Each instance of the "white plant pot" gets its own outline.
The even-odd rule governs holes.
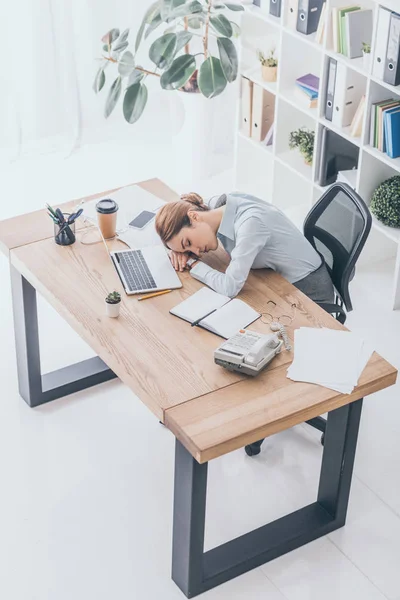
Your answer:
[[[364,70],[368,72],[370,71],[371,59],[371,53],[364,53],[363,51],[363,66]]]
[[[120,315],[120,310],[121,302],[116,303],[112,304],[107,302],[105,302],[106,306],[106,313],[108,317],[116,318]]]
[[[228,86],[221,95],[211,99],[207,99],[200,93],[175,92],[170,98],[170,115],[173,134],[172,141],[172,148],[175,160],[175,177],[179,180],[181,189],[185,186],[209,179],[209,178],[228,166],[221,166],[223,154],[228,155],[233,148],[233,138],[235,111],[235,103],[234,88],[231,93]],[[187,191],[196,191],[191,189]]]

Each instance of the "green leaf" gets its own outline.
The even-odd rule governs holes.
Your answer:
[[[170,15],[169,20],[171,20],[179,17],[183,17],[202,12],[203,8],[201,4],[198,0],[194,0],[188,4],[183,4],[172,11]]]
[[[177,35],[173,33],[169,33],[163,35],[159,38],[154,41],[150,47],[149,52],[149,57],[155,64],[158,68],[163,69],[170,65],[174,57],[177,43]]]
[[[227,84],[227,80],[222,69],[221,63],[219,59],[214,57],[210,57],[205,61],[203,62],[200,68],[198,82],[201,93],[208,98],[214,97],[220,94],[225,88]]]
[[[161,8],[161,16],[162,20],[166,22],[170,19],[171,15],[174,10],[175,9],[184,4],[186,0],[163,0]]]
[[[135,68],[135,60],[133,55],[130,51],[126,51],[121,58],[118,64],[118,70],[119,74],[123,77],[129,76]]]
[[[127,87],[129,87],[141,81],[145,77],[145,73],[144,73],[138,69],[135,69],[129,76],[128,80]]]
[[[104,44],[102,50],[103,48],[103,51],[107,52],[109,51],[109,47],[108,44]]]
[[[111,45],[119,36],[120,32],[118,28],[113,28],[104,35],[101,39],[101,41],[105,44]]]
[[[230,39],[223,37],[219,37],[217,40],[222,70],[226,78],[229,83],[233,82],[236,79],[238,70],[238,58],[237,54],[236,49],[233,43]]]
[[[120,76],[118,76],[113,83],[109,91],[105,106],[105,110],[104,115],[107,119],[114,109],[117,102],[121,93],[122,85],[122,80]]]
[[[137,52],[141,42],[146,25],[150,23],[159,9],[160,4],[160,0],[156,0],[147,10],[144,16],[136,37],[135,46],[135,52]]]
[[[133,124],[139,119],[142,114],[147,102],[148,94],[147,87],[139,82],[127,88],[123,103],[123,113],[125,118],[128,123]]]
[[[244,9],[243,5],[235,4],[225,3],[226,8],[227,8],[232,11],[244,11]]]
[[[149,26],[146,31],[145,35],[145,39],[147,39],[150,34],[163,22],[159,11],[158,11],[150,23]]]
[[[193,36],[193,34],[187,31],[181,31],[176,34],[177,41],[176,39],[176,42],[175,55],[187,44],[189,43]]]
[[[211,24],[216,31],[226,37],[230,38],[233,34],[233,30],[230,21],[222,14],[220,15],[212,16],[210,19]]]
[[[176,58],[171,65],[168,70],[165,71],[161,77],[160,84],[163,89],[172,90],[178,89],[184,85],[190,78],[196,69],[195,57],[189,54],[185,54]]]
[[[126,28],[120,35],[117,41],[119,43],[125,42],[127,40],[129,33],[129,28]]]
[[[199,29],[201,28],[203,23],[204,23],[204,19],[202,15],[197,15],[193,17],[188,17],[188,27],[192,29]]]
[[[93,85],[93,89],[97,94],[102,89],[105,83],[105,76],[104,72],[103,67],[100,67],[96,75]]]
[[[233,37],[237,38],[239,37],[241,33],[241,29],[238,24],[232,21],[230,21],[233,32]]]
[[[122,43],[118,41],[115,46],[114,45],[112,49],[114,54],[115,52],[117,55],[128,47],[129,43],[127,41],[123,42]]]

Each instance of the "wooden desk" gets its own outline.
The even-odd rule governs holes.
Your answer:
[[[184,288],[145,302],[124,295],[119,320],[105,317],[104,298],[112,288],[123,292],[117,275],[102,244],[84,245],[79,241],[84,232],[82,223],[78,228],[77,242],[67,248],[54,244],[52,223],[44,210],[0,222],[0,248],[10,259],[20,394],[31,408],[118,376],[176,436],[175,490],[172,577],[187,596],[191,597],[344,525],[363,397],[395,383],[397,371],[375,352],[352,395],[343,395],[316,385],[293,382],[286,377],[286,370],[293,357],[290,352],[282,352],[265,372],[253,379],[229,372],[213,364],[213,352],[221,340],[205,330],[189,327],[187,323],[170,315],[169,309],[202,286],[187,273],[180,274]],[[208,460],[315,417],[328,411],[318,499],[315,503],[208,552],[203,552],[207,470]],[[276,314],[293,314],[292,304],[296,305],[293,323],[287,330],[293,342],[293,330],[304,325],[340,329],[344,327],[276,273],[269,271],[253,271],[239,296],[260,312],[266,312],[269,299],[277,303]],[[41,375],[36,304],[36,289],[94,350],[97,357],[49,374]],[[160,181],[151,180],[139,185],[167,202],[178,196]],[[213,265],[223,269],[228,259],[222,249],[206,260]],[[268,333],[268,326],[257,320],[250,328]],[[70,211],[79,201],[73,201],[60,208]],[[111,245],[117,247],[122,243],[114,240]],[[103,192],[92,197],[99,197],[112,192]]]

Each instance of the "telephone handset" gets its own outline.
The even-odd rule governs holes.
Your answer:
[[[214,359],[215,363],[232,371],[236,371],[254,376],[270,363],[275,356],[281,351],[283,341],[278,339],[277,335],[269,335],[259,334],[253,331],[241,330],[236,334],[221,344],[214,352]]]

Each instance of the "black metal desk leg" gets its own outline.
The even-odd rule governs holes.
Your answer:
[[[363,399],[352,403],[330,412],[327,421],[323,456],[322,461],[318,494],[318,503],[334,517],[338,529],[345,524],[358,436]]]
[[[203,558],[206,500],[207,476],[208,463],[199,464],[177,439],[176,441],[175,463],[173,534],[172,578],[188,598],[196,595],[202,591],[203,575]]]
[[[208,551],[204,553],[204,540],[207,476],[207,464],[199,464],[177,439],[176,441],[172,573],[172,578],[188,598],[192,597],[304,545],[343,526],[345,522],[355,455],[362,404],[361,400],[330,412],[328,416],[317,501],[294,512]]]
[[[15,334],[19,388],[20,394],[30,407],[34,407],[50,401],[117,377],[100,358],[96,357],[75,364],[44,375],[41,374],[38,326],[36,292],[32,285],[11,265],[11,276]]]

